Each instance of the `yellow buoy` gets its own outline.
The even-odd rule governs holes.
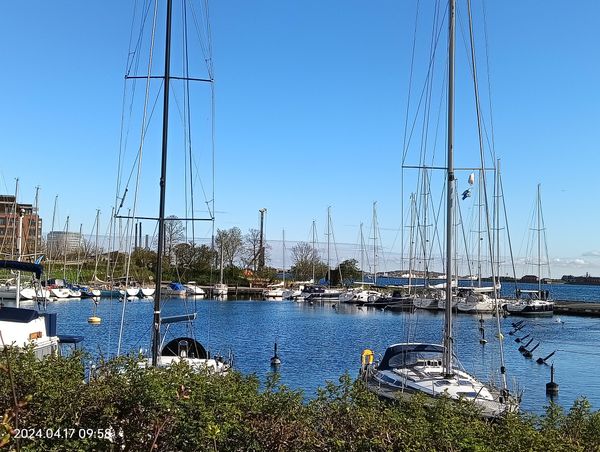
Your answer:
[[[97,325],[101,323],[101,318],[97,316],[92,316],[88,318],[88,323],[90,324]]]

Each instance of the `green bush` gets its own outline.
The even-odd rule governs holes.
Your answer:
[[[393,403],[381,401],[348,375],[341,376],[338,383],[326,383],[314,399],[306,401],[301,392],[282,386],[274,374],[262,388],[257,376],[232,372],[224,378],[195,373],[184,363],[168,369],[140,368],[135,357],[123,357],[99,363],[93,378],[84,378],[83,356],[78,353],[68,357],[51,356],[40,361],[35,359],[32,352],[7,349],[0,354],[0,407],[3,418],[0,428],[0,442],[5,448],[32,451],[58,450],[71,451],[103,450],[214,451],[311,451],[315,450],[336,451],[584,451],[600,449],[600,414],[591,410],[586,399],[578,400],[568,412],[551,403],[544,416],[512,415],[494,423],[480,419],[470,405],[442,399],[432,405],[421,396]],[[16,438],[16,432],[34,432],[34,438]],[[102,438],[108,429],[111,438]]]

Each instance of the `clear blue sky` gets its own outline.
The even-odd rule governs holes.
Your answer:
[[[210,3],[216,90],[216,192],[217,228],[239,227],[243,232],[258,227],[258,208],[267,207],[267,234],[277,240],[285,228],[287,240],[309,240],[313,218],[323,241],[327,206],[331,206],[337,243],[356,243],[360,221],[370,226],[372,201],[377,201],[383,246],[399,251],[402,149],[416,1],[316,1],[294,2],[224,0]],[[522,253],[537,183],[541,183],[552,275],[589,273],[600,274],[600,241],[598,237],[600,180],[600,3],[590,0],[573,3],[564,1],[486,2],[496,152],[501,159],[511,232],[516,253]],[[41,212],[48,232],[55,195],[59,194],[59,230],[69,214],[73,227],[90,231],[97,207],[102,210],[104,227],[114,199],[123,86],[133,1],[60,1],[3,2],[0,11],[0,54],[3,62],[0,74],[0,192],[13,193],[15,177],[21,178],[21,202],[33,202],[35,186],[41,186]],[[475,127],[470,105],[457,104],[457,141]],[[469,79],[464,67],[457,67],[458,95],[469,89]],[[156,214],[154,194],[143,192],[144,214]],[[464,62],[465,44],[459,35],[458,60]],[[418,60],[422,73],[427,54],[423,45]],[[423,18],[429,13],[428,2],[421,2]],[[464,20],[464,3],[459,1],[460,14]],[[208,235],[206,226],[196,235]]]

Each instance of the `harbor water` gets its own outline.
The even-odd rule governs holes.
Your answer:
[[[282,363],[279,368],[280,382],[292,388],[302,390],[309,399],[328,381],[336,382],[346,371],[354,378],[359,371],[361,350],[368,348],[381,356],[388,345],[405,341],[442,343],[443,313],[422,311],[400,313],[341,304],[278,301],[169,299],[165,303],[161,314],[165,316],[197,311],[198,315],[193,327],[195,336],[212,354],[234,354],[234,367],[242,373],[253,373],[263,380],[271,373],[270,362],[275,341]],[[525,319],[525,327],[511,336],[512,323],[523,318],[509,317],[500,319],[509,386],[518,386],[523,392],[522,410],[541,414],[549,401],[545,393],[545,385],[550,379],[550,363],[555,364],[555,380],[560,386],[559,396],[554,401],[568,409],[579,396],[586,396],[596,410],[600,407],[600,352],[596,349],[600,339],[600,319],[574,316]],[[96,314],[102,318],[101,325],[89,325],[86,319],[94,313],[94,303],[89,300],[69,300],[48,302],[47,311],[58,313],[58,331],[62,334],[80,334],[86,338],[82,346],[94,356],[112,357],[117,353],[122,313],[124,317],[121,344],[121,353],[145,351],[149,348],[153,306],[151,300],[137,300],[124,303],[114,299],[100,299]],[[457,354],[463,366],[484,381],[498,380],[499,359],[496,317],[459,314],[454,317],[454,334]],[[600,299],[600,287],[582,286],[560,286],[566,299],[577,299],[577,294],[585,293],[589,299]],[[528,349],[539,343],[530,360],[522,356],[514,339],[528,335],[534,339]],[[172,325],[166,332],[166,340],[189,334],[191,326],[187,323]],[[487,344],[480,345],[480,318],[483,322]],[[542,365],[536,363],[537,357],[544,357],[554,351],[555,355]]]

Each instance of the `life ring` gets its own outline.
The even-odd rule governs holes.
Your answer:
[[[374,353],[373,351],[369,349],[364,349],[361,355],[361,359],[362,363],[363,366],[372,364],[374,360]]]

